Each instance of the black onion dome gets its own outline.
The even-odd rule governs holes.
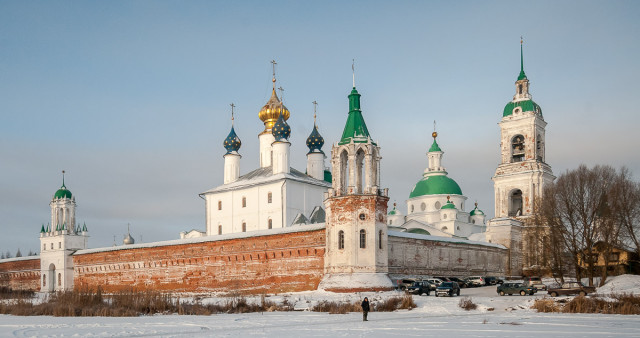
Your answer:
[[[309,149],[309,153],[324,153],[321,149],[324,144],[324,140],[323,138],[318,131],[316,125],[314,125],[314,127],[311,133],[307,139],[306,144]]]
[[[291,130],[290,126],[287,124],[282,114],[280,114],[277,121],[276,122],[273,126],[272,130],[272,134],[274,137],[276,141],[288,140],[290,136]]]
[[[225,139],[223,143],[224,148],[227,150],[227,154],[231,153],[236,152],[240,149],[241,145],[241,141],[235,132],[233,127],[233,125],[229,134]]]

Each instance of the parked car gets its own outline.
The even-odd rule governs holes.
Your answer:
[[[547,286],[543,283],[540,277],[537,277],[533,276],[531,277],[525,277],[524,280],[523,285],[530,286],[536,288],[536,292],[539,290],[547,290]]]
[[[459,296],[460,294],[460,288],[457,282],[443,282],[437,287],[435,291],[435,295],[436,297],[445,295],[452,296],[456,295]]]
[[[430,290],[436,290],[436,289],[443,281],[437,278],[430,278],[430,279],[423,280],[427,282],[430,284]]]
[[[429,283],[425,281],[416,281],[411,284],[411,285],[407,287],[406,292],[412,294],[421,295],[425,294],[429,297],[431,289]]]
[[[560,288],[550,288],[547,293],[553,297],[561,295],[573,295],[578,294],[582,296],[586,296],[587,294],[595,292],[595,287],[589,286],[585,286],[580,282],[564,282]]]
[[[505,283],[497,286],[497,292],[500,296],[504,296],[506,294],[511,295],[515,294],[519,294],[523,296],[526,295],[532,295],[536,292],[535,288],[530,286],[526,286],[521,283]]]
[[[503,284],[501,283],[505,282],[497,277],[491,276],[486,276],[488,277],[484,277],[485,285],[490,285]]]
[[[413,279],[397,279],[399,280],[395,280],[396,289],[399,290],[404,291],[417,280]]]
[[[457,282],[460,287],[460,288],[464,288],[468,286],[467,285],[466,281],[464,281],[456,277],[448,277],[449,281],[456,282]]]
[[[475,286],[473,287],[480,286],[484,286],[485,284],[484,278],[480,276],[469,276],[471,277],[467,277],[466,279],[468,286]]]

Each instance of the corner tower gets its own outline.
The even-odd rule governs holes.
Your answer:
[[[540,106],[533,101],[529,89],[529,81],[524,71],[523,62],[522,39],[521,42],[521,69],[515,85],[516,92],[511,101],[507,103],[503,111],[502,119],[499,123],[501,131],[501,162],[493,176],[495,197],[495,217],[528,218],[534,211],[534,200],[541,195],[544,187],[555,179],[550,166],[545,162],[545,128],[547,124],[544,120]]]
[[[325,275],[319,286],[320,289],[336,291],[381,290],[392,289],[393,286],[388,276],[388,243],[386,219],[388,198],[387,189],[380,189],[379,167],[380,161],[380,149],[370,136],[360,109],[360,95],[354,86],[349,96],[349,113],[341,140],[332,147],[331,161],[333,172],[332,188],[325,194],[326,224]]]

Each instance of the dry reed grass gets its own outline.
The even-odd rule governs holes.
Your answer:
[[[458,304],[459,307],[467,311],[473,310],[477,309],[477,305],[474,303],[473,303],[471,298],[469,297],[465,297],[461,298]]]
[[[548,298],[540,299],[535,301],[532,308],[540,312],[582,313],[618,314],[627,315],[640,314],[640,296],[629,294],[616,294],[607,299],[597,296],[588,297],[578,296],[568,301],[558,301]]]

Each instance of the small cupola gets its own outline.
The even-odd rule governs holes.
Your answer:
[[[272,134],[274,137],[276,142],[277,141],[288,141],[289,138],[291,133],[291,129],[290,127],[285,120],[285,119],[281,113],[276,122],[273,126],[272,130]]]

